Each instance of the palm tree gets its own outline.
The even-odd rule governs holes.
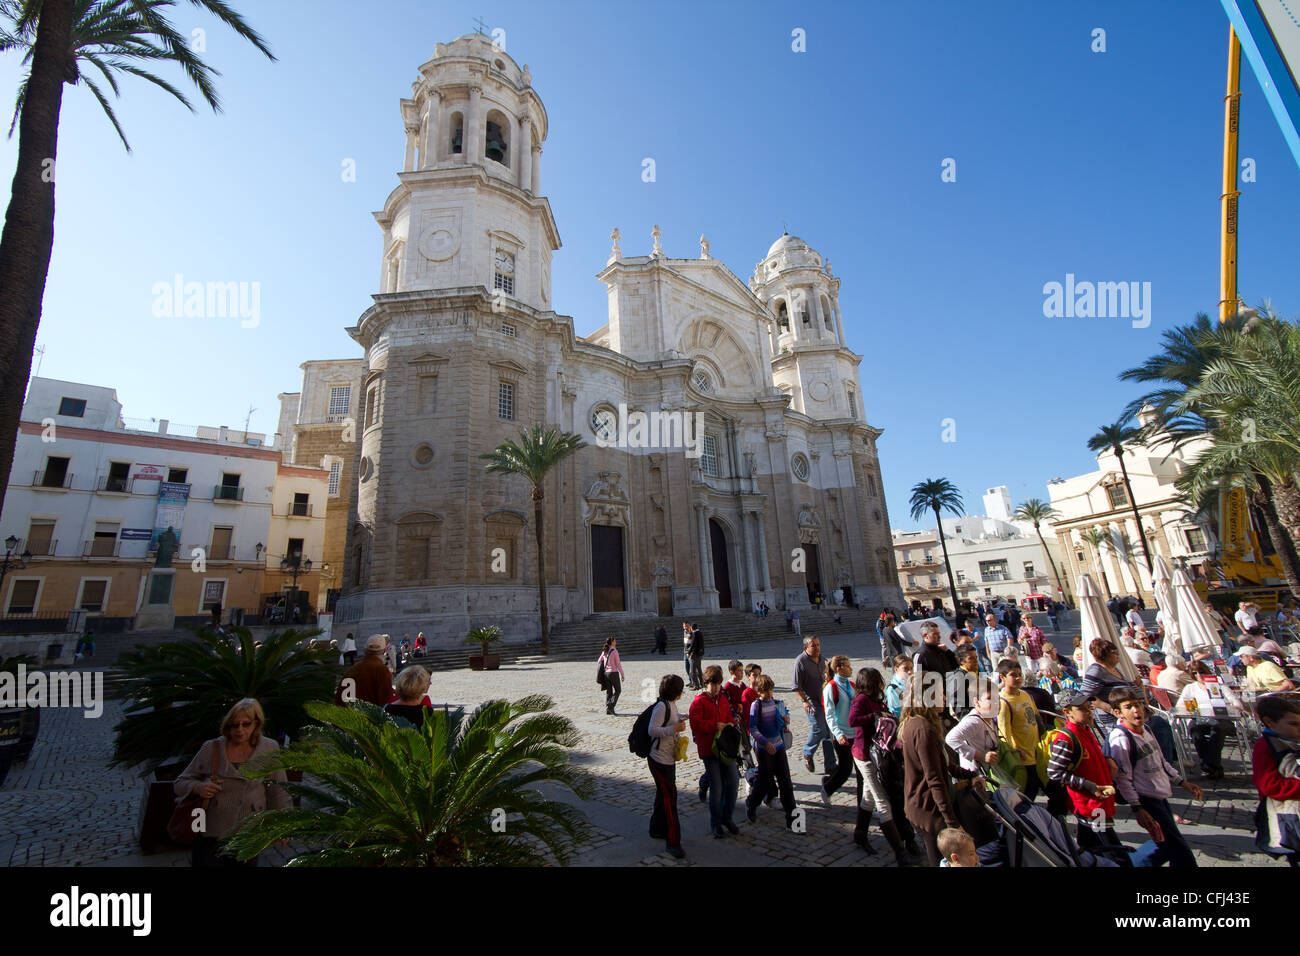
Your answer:
[[[130,766],[144,764],[143,776],[171,758],[193,754],[202,742],[215,736],[223,717],[234,703],[248,697],[260,701],[266,716],[266,733],[296,737],[306,722],[305,703],[310,700],[332,698],[338,676],[337,649],[308,640],[320,631],[290,629],[266,638],[258,648],[248,628],[234,627],[237,643],[210,630],[196,630],[197,639],[152,645],[122,655],[119,665],[125,679],[113,696],[127,701],[124,719],[117,725],[113,765]]]
[[[1044,552],[1047,556],[1055,578],[1060,596],[1060,600],[1064,600],[1065,594],[1057,567],[1041,533],[1040,526],[1041,522],[1057,516],[1058,512],[1048,503],[1036,498],[1031,498],[1022,503],[1014,514],[1016,520],[1032,522],[1034,528]]]
[[[1091,545],[1093,549],[1098,572],[1109,599],[1113,597],[1104,568],[1101,546],[1107,539],[1107,535],[1100,528],[1090,528],[1080,534],[1081,539]]]
[[[1256,310],[1235,315],[1221,325],[1200,313],[1194,323],[1163,332],[1163,349],[1139,366],[1122,372],[1121,380],[1160,383],[1161,387],[1134,400],[1125,411],[1130,415],[1148,403],[1155,408],[1159,418],[1143,431],[1149,440],[1159,432],[1170,438],[1176,447],[1198,439],[1213,439],[1224,421],[1208,413],[1201,402],[1189,399],[1190,392],[1199,385],[1212,364],[1242,348],[1242,341],[1262,325],[1276,327],[1278,321],[1267,303]],[[1279,486],[1284,497],[1296,486],[1290,473],[1282,479],[1248,467],[1250,474],[1241,480],[1259,507],[1270,538],[1288,581],[1300,581],[1300,542],[1295,525],[1288,528],[1281,519],[1275,493]],[[1269,361],[1287,360],[1274,354]],[[1279,509],[1285,513],[1289,506],[1282,504]]]
[[[307,846],[288,866],[364,866],[511,865],[567,862],[570,847],[590,831],[580,810],[552,798],[549,784],[556,784],[585,799],[594,795],[593,781],[567,761],[580,736],[569,719],[550,711],[553,701],[539,694],[516,701],[486,701],[464,719],[427,709],[420,730],[390,717],[374,705],[357,701],[350,709],[313,701],[306,706],[309,714],[323,726],[312,726],[293,747],[254,759],[245,770],[255,780],[280,770],[300,770],[313,782],[284,785],[304,800],[302,807],[263,811],[246,818],[227,843],[227,849],[246,861],[282,838]]]
[[[509,439],[497,446],[492,452],[480,455],[480,459],[487,461],[486,471],[491,474],[520,475],[530,484],[535,514],[535,532],[537,552],[537,578],[541,624],[542,654],[549,654],[549,615],[546,588],[546,575],[544,533],[544,483],[548,474],[560,462],[587,445],[578,435],[537,423],[522,434],[519,444]]]
[[[0,475],[10,473],[22,403],[29,376],[53,244],[55,173],[63,85],[85,85],[98,101],[125,144],[126,139],[102,87],[86,72],[91,69],[117,95],[119,74],[134,75],[163,89],[191,107],[180,91],[149,69],[165,60],[176,63],[215,112],[221,107],[212,79],[217,72],[191,50],[189,38],[178,33],[167,16],[177,0],[1,0],[0,5],[0,51],[21,51],[30,70],[19,86],[14,124],[19,132],[18,157],[0,244],[0,427]],[[211,13],[273,60],[264,40],[224,0],[189,0],[189,4]],[[6,488],[0,483],[0,508]]]
[[[1127,424],[1128,418],[1123,418],[1110,425],[1102,426],[1097,433],[1088,440],[1087,446],[1091,452],[1100,452],[1109,449],[1115,454],[1120,466],[1126,492],[1138,532],[1140,542],[1149,574],[1153,574],[1153,564],[1146,538],[1142,530],[1141,520],[1124,460],[1124,443],[1136,441],[1141,437],[1140,431]]]
[[[944,558],[945,568],[949,583],[954,615],[958,615],[960,610],[952,571],[941,521],[941,510],[960,516],[964,514],[964,506],[958,489],[947,479],[937,478],[920,482],[911,489],[910,513],[913,520],[919,520],[928,512],[933,512]]]

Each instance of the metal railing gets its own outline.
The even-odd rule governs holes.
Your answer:
[[[309,502],[293,502],[289,504],[284,516],[295,517],[313,517],[312,504]]]
[[[239,486],[216,485],[214,489],[212,497],[213,501],[243,501],[244,489]]]
[[[129,487],[128,482],[128,478],[122,477],[109,476],[105,475],[96,479],[96,490],[104,492],[121,493],[127,493]]]
[[[49,488],[56,489],[61,488],[71,490],[74,474],[70,473],[65,473],[60,481],[58,476],[45,470],[39,470],[34,473],[31,487]]]
[[[118,537],[112,538],[98,538],[86,540],[83,545],[82,557],[118,557],[121,543]]]
[[[21,541],[14,550],[14,554],[20,554],[26,557],[43,557],[56,555],[58,539],[51,539],[45,543],[38,542],[34,544],[29,540]]]

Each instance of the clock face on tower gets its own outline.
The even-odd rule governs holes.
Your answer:
[[[506,275],[513,275],[515,267],[515,259],[513,255],[503,250],[497,250],[495,254],[495,268],[496,272]]]
[[[439,227],[431,230],[425,235],[420,244],[420,251],[426,258],[432,261],[444,261],[451,258],[458,251],[459,243],[455,235],[449,229]]]

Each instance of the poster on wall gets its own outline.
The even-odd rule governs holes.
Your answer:
[[[170,482],[162,481],[160,485],[155,522],[150,542],[150,551],[156,550],[159,536],[170,527],[174,530],[179,545],[186,507],[191,486],[189,483]]]

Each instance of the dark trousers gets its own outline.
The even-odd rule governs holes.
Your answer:
[[[228,868],[233,867],[240,868],[255,867],[257,863],[257,857],[243,864],[231,856],[221,855],[217,838],[196,835],[192,847],[191,866],[198,868]]]
[[[343,654],[345,662],[348,666],[354,665],[356,662],[357,651],[349,651]]]
[[[606,674],[606,705],[608,713],[613,713],[614,709],[621,694],[621,677],[619,673],[615,672],[610,672]]]
[[[1140,796],[1141,807],[1149,812],[1160,826],[1164,840],[1160,844],[1150,839],[1133,854],[1133,865],[1139,867],[1158,867],[1169,861],[1171,868],[1195,868],[1197,864],[1193,853],[1177,826],[1167,799]]]
[[[1190,733],[1195,749],[1205,771],[1222,771],[1221,755],[1224,742],[1224,729],[1217,718],[1201,718],[1192,722]]]
[[[703,687],[704,683],[702,673],[702,656],[692,656],[690,659],[690,672],[692,683],[699,687]]]
[[[677,808],[677,790],[675,782],[675,764],[662,764],[651,758],[647,761],[656,786],[655,799],[650,821],[649,832],[651,837],[657,839],[665,839],[668,846],[679,847],[681,843],[680,823]]]
[[[692,661],[690,654],[684,654],[684,666],[687,682],[694,687],[694,683],[691,665]]]
[[[937,834],[925,830],[917,829],[917,833],[920,839],[929,867],[939,867],[941,858],[937,843]]]
[[[833,795],[846,781],[851,772],[856,778],[856,799],[855,806],[860,805],[862,797],[863,783],[862,777],[852,756],[852,743],[842,745],[835,741],[834,745],[837,761],[834,771],[823,779],[822,787],[827,795]]]
[[[796,804],[788,762],[788,754],[783,746],[773,754],[768,754],[765,747],[758,747],[754,752],[757,758],[758,780],[756,787],[752,788],[746,802],[749,810],[755,810],[762,802],[775,793],[779,792],[782,806],[785,812],[787,827],[792,820]]]

